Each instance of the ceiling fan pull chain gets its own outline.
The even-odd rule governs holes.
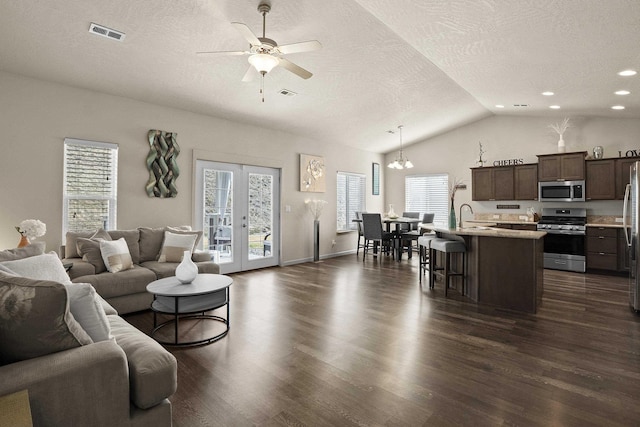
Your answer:
[[[263,104],[264,102],[264,73],[261,73],[261,81],[260,92],[262,99]]]

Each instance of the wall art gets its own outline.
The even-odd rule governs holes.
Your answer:
[[[177,193],[176,180],[180,173],[177,160],[180,150],[176,140],[177,133],[157,130],[150,130],[148,133],[148,141],[150,146],[150,150],[146,160],[147,167],[149,171],[149,179],[146,185],[146,191],[149,197],[156,197],[163,198],[176,197]]]
[[[300,192],[320,192],[322,193],[326,191],[325,174],[325,166],[323,157],[301,154],[300,157]]]

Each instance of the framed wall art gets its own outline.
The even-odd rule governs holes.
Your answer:
[[[380,164],[378,163],[373,163],[372,166],[372,195],[379,195],[380,193]]]
[[[300,154],[300,192],[319,192],[324,193],[326,190],[324,157],[302,154]]]

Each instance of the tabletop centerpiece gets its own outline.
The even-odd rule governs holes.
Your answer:
[[[33,219],[22,220],[22,222],[14,228],[20,233],[21,237],[18,248],[26,246],[30,244],[32,240],[39,237],[44,236],[46,232],[46,224],[39,220]]]

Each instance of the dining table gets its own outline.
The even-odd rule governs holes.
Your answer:
[[[409,229],[412,229],[411,225],[416,225],[420,223],[420,218],[396,217],[388,217],[384,216],[382,220],[386,227],[386,231],[393,233],[394,237],[393,241],[395,257],[396,261],[401,261],[402,257],[403,250],[402,241],[402,232],[403,234],[402,225],[405,224],[410,225]],[[391,230],[391,225],[395,225],[394,230]],[[411,258],[411,251],[410,249],[408,257]]]

